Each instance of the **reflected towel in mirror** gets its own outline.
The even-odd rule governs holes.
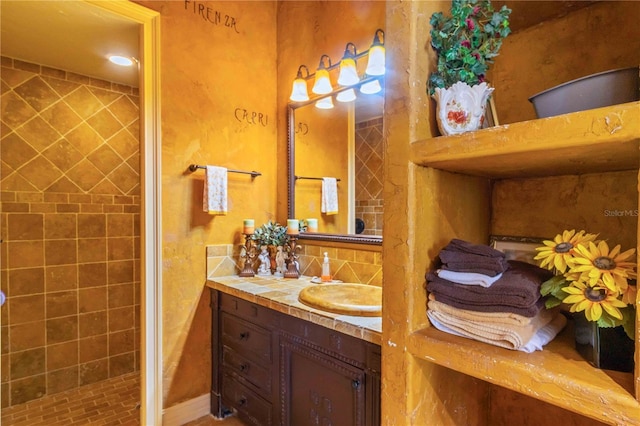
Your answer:
[[[337,183],[337,179],[330,177],[323,177],[322,179],[321,212],[328,215],[334,215],[338,213],[338,204]]]
[[[203,210],[212,215],[227,215],[227,169],[223,167],[213,166],[206,165],[205,174],[203,198]]]

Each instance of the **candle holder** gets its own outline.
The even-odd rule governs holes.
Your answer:
[[[296,254],[296,241],[297,237],[294,235],[289,235],[289,246],[290,250],[288,267],[284,274],[284,278],[299,278],[298,261],[298,257]]]
[[[254,277],[255,273],[253,269],[253,265],[254,259],[256,255],[255,250],[255,246],[251,237],[253,233],[249,234],[245,234],[245,255],[246,257],[243,269],[239,274],[240,277]]]

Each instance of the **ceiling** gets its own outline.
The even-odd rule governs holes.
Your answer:
[[[2,0],[0,4],[0,53],[5,56],[43,65],[134,87],[139,87],[137,65],[130,67],[117,66],[107,60],[108,56],[114,54],[130,57],[139,58],[139,24],[123,18],[98,6],[79,1],[46,1]]]
[[[109,54],[117,54],[139,58],[139,25],[120,17],[97,6],[80,1],[44,1],[2,0],[0,4],[1,18],[0,51],[2,55],[131,86],[138,87],[138,74],[136,66],[127,68],[116,66],[105,60]],[[517,32],[546,20],[559,17],[577,9],[590,5],[596,1],[541,1],[517,0],[503,1],[493,0],[496,9],[505,4],[512,9],[510,21],[513,32]]]

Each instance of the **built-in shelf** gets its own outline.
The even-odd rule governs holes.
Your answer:
[[[612,424],[627,425],[640,425],[640,403],[635,399],[633,391],[633,374],[602,370],[593,367],[574,349],[573,332],[570,325],[542,350],[529,354],[505,349],[439,331],[433,327],[420,330],[411,334],[407,341],[407,349],[413,356],[518,392],[580,414]],[[495,373],[497,371],[509,371],[509,375]]]
[[[637,170],[640,165],[640,101],[541,119],[499,126],[453,136],[439,137],[411,143],[411,160],[416,164],[454,172],[491,178],[508,178],[562,175],[631,170]]]
[[[414,164],[452,172],[495,179],[524,178],[633,170],[637,172],[640,167],[640,101],[541,119],[499,126],[459,135],[433,138],[411,143],[410,158]],[[571,325],[541,351],[530,354],[505,349],[439,331],[432,326],[410,333],[406,342],[408,351],[415,357],[492,383],[609,424],[640,425],[640,370],[636,365],[636,373],[623,373],[598,369],[589,364],[574,348],[573,330]],[[640,360],[640,338],[636,338],[636,361]],[[634,194],[638,188],[629,188]]]

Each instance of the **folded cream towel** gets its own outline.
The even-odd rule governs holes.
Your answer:
[[[508,312],[481,312],[458,308],[438,301],[436,296],[432,292],[429,296],[429,300],[428,305],[431,310],[450,314],[469,321],[491,323],[499,323],[507,325],[524,326],[530,324],[532,320],[532,317],[528,317],[514,313]]]
[[[479,273],[471,272],[459,272],[442,269],[438,269],[436,272],[438,277],[456,283],[466,285],[476,285],[488,288],[496,281],[502,277],[502,272],[495,276],[491,276]]]
[[[322,178],[321,212],[328,215],[334,215],[338,213],[338,203],[337,182],[337,178],[326,177]]]
[[[553,320],[545,326],[538,330],[529,342],[525,345],[517,350],[528,353],[532,353],[536,350],[542,350],[545,345],[555,338],[558,333],[563,329],[567,321],[565,317],[561,314],[556,314]],[[446,333],[464,337],[471,337],[452,329],[441,323],[436,319],[429,316],[432,325],[437,329]],[[488,343],[493,344],[493,342],[485,342]]]
[[[203,210],[212,215],[226,215],[227,211],[227,169],[222,167],[206,165],[203,198]]]
[[[540,313],[533,318],[530,324],[522,326],[472,321],[454,316],[450,314],[436,311],[429,306],[428,315],[430,319],[434,319],[449,328],[454,330],[467,337],[480,341],[513,350],[517,350],[529,342],[539,329],[543,327],[551,321],[557,311],[545,310],[541,310]]]

